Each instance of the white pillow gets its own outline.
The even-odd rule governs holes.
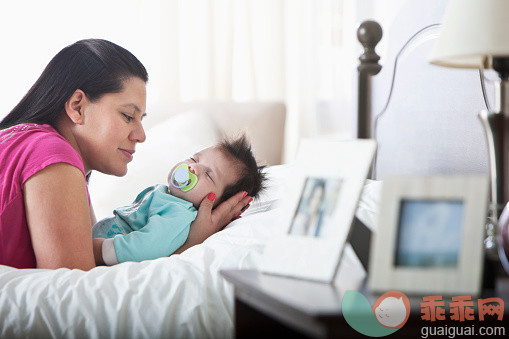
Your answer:
[[[112,215],[113,209],[130,204],[135,198],[137,194],[147,187],[158,183],[167,184],[167,176],[174,164],[190,156],[201,149],[214,145],[219,140],[219,134],[212,120],[206,114],[197,112],[187,112],[172,116],[157,125],[146,131],[146,142],[137,145],[133,160],[128,166],[128,172],[126,176],[120,178],[96,172],[92,174],[89,186],[90,197],[98,220]]]

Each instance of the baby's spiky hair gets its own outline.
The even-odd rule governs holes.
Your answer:
[[[240,191],[246,191],[250,197],[256,198],[266,187],[267,176],[262,170],[266,167],[258,164],[252,151],[251,146],[245,135],[241,135],[240,137],[233,139],[224,138],[217,146],[223,153],[239,164],[239,172],[240,176],[236,183],[233,184],[226,187],[221,198],[221,202],[225,201]]]

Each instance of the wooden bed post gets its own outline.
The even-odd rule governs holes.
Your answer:
[[[359,56],[360,63],[358,67],[358,105],[357,128],[357,138],[363,138],[365,139],[372,138],[373,133],[371,127],[372,123],[370,99],[370,77],[379,73],[382,67],[378,63],[380,58],[375,51],[376,46],[382,37],[382,28],[376,21],[364,21],[359,27],[357,31],[357,36],[364,49],[363,53]]]
[[[360,63],[358,67],[358,103],[357,126],[357,138],[370,139],[373,135],[371,125],[372,125],[371,108],[370,77],[379,73],[382,67],[378,63],[380,56],[376,54],[375,48],[382,37],[382,28],[377,22],[368,20],[361,23],[357,31],[357,36],[364,49],[363,53],[359,57]],[[369,263],[369,255],[371,240],[371,230],[361,221],[356,216],[354,218],[348,240],[364,268],[368,273]],[[368,178],[372,178],[373,169],[368,173]]]

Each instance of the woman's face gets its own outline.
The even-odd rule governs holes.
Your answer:
[[[78,151],[81,155],[84,163],[85,171],[96,170],[106,174],[111,174],[117,176],[124,176],[127,172],[127,165],[133,158],[136,144],[145,141],[145,133],[141,121],[146,114],[146,85],[143,80],[133,77],[124,81],[124,87],[122,92],[105,94],[98,100],[94,102],[86,101],[82,109],[83,123],[76,125],[75,137],[78,144]]]

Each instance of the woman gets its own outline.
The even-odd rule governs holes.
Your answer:
[[[126,175],[128,163],[132,160],[136,145],[146,139],[141,120],[145,117],[147,72],[144,67],[129,51],[106,40],[90,39],[76,42],[60,51],[50,62],[39,78],[22,100],[0,123],[0,264],[23,268],[76,268],[88,270],[102,263],[102,240],[92,238],[91,227],[96,221],[88,194],[87,182],[92,170],[117,176]],[[212,191],[200,206],[198,216],[193,224],[199,223],[201,227],[192,227],[186,243],[179,249],[178,253],[202,241],[222,228],[248,204],[249,197],[240,192],[212,211],[214,196]]]

